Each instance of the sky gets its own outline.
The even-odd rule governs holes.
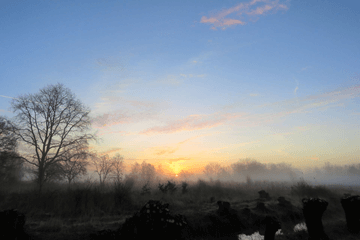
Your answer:
[[[36,93],[49,84],[63,83],[87,106],[91,108],[92,128],[102,140],[98,144],[92,143],[92,149],[103,154],[121,154],[127,163],[144,162],[160,165],[176,174],[183,170],[196,172],[208,163],[215,162],[226,165],[236,162],[240,159],[251,158],[263,163],[287,163],[299,169],[321,166],[326,162],[333,164],[353,164],[359,162],[360,150],[360,103],[360,19],[358,14],[360,1],[278,0],[160,1],[26,1],[0,0],[0,115],[10,118],[14,116],[10,109],[11,99],[23,94]]]

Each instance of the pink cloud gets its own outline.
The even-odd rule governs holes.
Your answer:
[[[253,0],[246,3],[241,3],[235,6],[221,11],[215,14],[210,17],[202,16],[201,21],[199,22],[203,23],[212,24],[211,30],[212,29],[216,30],[219,26],[223,29],[230,26],[235,25],[244,25],[247,23],[243,19],[247,16],[256,16],[263,15],[271,11],[275,13],[280,10],[284,10],[284,11],[288,10],[288,6],[284,4],[280,3],[280,0],[273,0],[275,1],[267,0]],[[234,14],[235,13],[237,15],[231,18],[228,18],[228,15]],[[242,19],[235,19],[240,17],[244,18]]]
[[[191,115],[184,119],[179,120],[175,121],[169,123],[164,126],[150,128],[139,133],[147,135],[151,134],[162,134],[173,133],[183,131],[191,131],[204,129],[208,128],[212,128],[223,124],[227,121],[234,118],[239,117],[239,115],[233,114],[216,114],[212,115]]]
[[[224,19],[223,22],[223,26],[237,25],[238,24],[244,25],[246,23],[244,22],[239,20],[233,19]]]
[[[202,17],[200,22],[203,23],[214,23],[220,21],[215,18],[208,18],[205,16]]]

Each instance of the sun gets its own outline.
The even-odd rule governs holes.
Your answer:
[[[178,174],[176,174],[176,177],[178,177]]]

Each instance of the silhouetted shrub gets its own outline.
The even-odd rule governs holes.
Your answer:
[[[167,186],[165,187],[167,187],[169,192],[171,193],[169,194],[173,194],[177,189],[176,184],[173,182],[168,181]]]
[[[270,200],[271,198],[269,194],[270,193],[265,192],[267,191],[262,190],[258,192],[259,194],[259,198],[262,199],[266,200]]]
[[[150,195],[151,193],[151,189],[149,185],[149,182],[148,182],[144,185],[143,186],[141,191],[141,195]]]
[[[24,227],[26,219],[25,215],[17,211],[17,209],[11,209],[9,210],[1,211],[0,214],[0,238],[3,239],[25,239],[26,235],[24,232]]]
[[[173,194],[176,190],[177,188],[175,183],[170,181],[168,181],[167,185],[164,186],[164,184],[161,184],[159,183],[158,187],[161,192],[165,194],[168,192],[170,192],[170,194]]]
[[[183,181],[181,186],[182,188],[182,194],[184,194],[188,192],[187,186],[188,188],[188,183],[184,182]]]
[[[324,186],[312,186],[305,182],[306,181],[301,181],[291,187],[291,194],[299,197],[300,198],[306,197],[311,198],[316,198],[320,197],[330,199],[338,196],[326,187]]]
[[[188,223],[185,217],[181,215],[171,215],[169,211],[169,204],[158,201],[150,200],[145,205],[140,211],[135,213],[131,218],[127,218],[125,222],[119,230],[120,235],[120,239],[189,239],[184,235],[184,231],[187,227]]]
[[[117,208],[124,205],[131,204],[132,200],[131,195],[131,190],[132,186],[131,185],[127,185],[123,183],[118,183],[114,185],[114,195],[115,207]]]

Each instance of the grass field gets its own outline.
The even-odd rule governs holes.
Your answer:
[[[15,208],[27,215],[25,230],[33,240],[48,239],[56,240],[65,239],[89,239],[100,230],[108,229],[115,232],[124,221],[142,208],[150,199],[163,201],[170,204],[170,213],[175,214],[181,214],[185,216],[194,230],[188,239],[252,239],[248,235],[258,232],[264,235],[264,228],[260,220],[268,214],[276,216],[281,222],[282,227],[280,235],[276,235],[276,239],[308,239],[306,230],[293,231],[296,225],[303,222],[301,199],[305,197],[321,197],[330,203],[322,218],[325,232],[332,239],[360,239],[360,235],[347,233],[345,215],[340,203],[341,197],[346,193],[354,195],[360,194],[359,187],[333,186],[312,186],[303,181],[295,183],[283,182],[254,182],[250,184],[242,183],[199,180],[195,182],[188,182],[186,187],[180,182],[175,182],[167,192],[159,190],[158,183],[144,187],[132,179],[128,179],[123,183],[116,185],[111,184],[102,186],[91,182],[80,183],[69,186],[60,184],[48,184],[42,193],[38,193],[36,186],[28,182],[24,182],[11,186],[1,187],[0,196],[0,210]],[[237,211],[245,225],[240,231],[224,238],[214,237],[211,232],[213,225],[209,222],[208,218],[216,213],[218,200],[230,202],[231,208]],[[264,190],[270,194],[272,200],[264,201],[266,210],[257,209],[260,190]],[[292,208],[279,208],[277,198],[282,196],[293,204]],[[250,210],[252,215],[241,215],[245,208]],[[255,234],[253,239],[261,239],[259,234]],[[242,234],[242,238],[238,237]]]

